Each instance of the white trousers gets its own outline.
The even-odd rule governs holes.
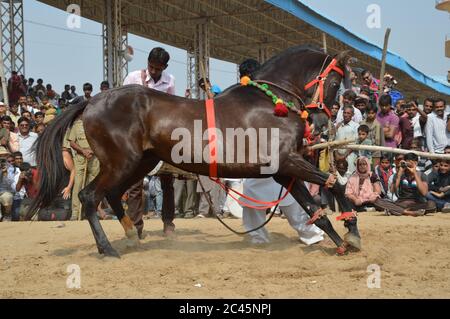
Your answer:
[[[309,219],[309,217],[300,205],[296,201],[287,206],[280,206],[280,209],[287,218],[288,221],[291,226],[298,234],[300,239],[304,244],[309,245],[322,241],[324,233],[321,229],[314,225],[308,225],[306,224]],[[262,225],[266,220],[266,215],[265,210],[258,210],[246,207],[243,207],[243,222],[244,228],[248,231]],[[251,242],[257,244],[270,242],[270,237],[267,229],[264,227],[250,233]]]

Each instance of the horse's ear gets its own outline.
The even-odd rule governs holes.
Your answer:
[[[338,62],[341,66],[346,66],[351,57],[350,54],[351,51],[350,50],[346,50],[341,52],[334,57]]]

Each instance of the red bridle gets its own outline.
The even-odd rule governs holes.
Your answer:
[[[324,71],[315,79],[310,82],[305,86],[305,90],[309,89],[318,83],[318,86],[315,91],[311,104],[310,104],[305,107],[309,109],[316,108],[322,109],[325,111],[329,118],[331,118],[331,113],[328,107],[324,103],[324,84],[327,78],[331,71],[336,71],[342,76],[344,76],[344,73],[342,69],[336,66],[338,61],[334,58]]]

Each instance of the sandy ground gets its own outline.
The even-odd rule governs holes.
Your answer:
[[[121,225],[116,221],[106,221],[102,223],[113,245],[122,255],[121,259],[102,258],[98,253],[87,222],[65,222],[65,227],[58,228],[59,222],[0,223],[0,298],[91,298],[112,297],[135,298],[432,298],[450,298],[450,215],[439,214],[422,217],[388,217],[378,213],[364,213],[360,218],[360,228],[363,239],[363,251],[340,257],[335,255],[335,247],[327,237],[322,243],[309,247],[301,244],[285,219],[276,218],[267,226],[272,235],[272,243],[258,246],[251,245],[248,241],[229,232],[215,219],[176,219],[177,235],[171,239],[163,238],[161,221],[155,220],[146,221],[145,229],[147,236],[137,248],[128,248]],[[66,282],[68,277],[67,268],[71,264],[79,265],[81,273],[81,289],[67,289]],[[367,288],[368,273],[366,268],[371,264],[378,264],[381,270],[381,288]],[[333,223],[341,235],[345,232],[342,222],[336,222],[332,215]],[[228,223],[241,230],[241,221],[227,219]]]

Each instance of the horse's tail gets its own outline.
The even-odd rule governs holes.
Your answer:
[[[37,140],[33,146],[35,150],[39,179],[37,196],[33,200],[26,214],[26,220],[30,220],[39,209],[49,206],[53,199],[59,195],[58,192],[62,190],[65,174],[67,174],[64,165],[62,151],[63,139],[67,130],[73,123],[76,118],[83,112],[89,101],[84,101],[75,105],[71,105],[48,126]]]

